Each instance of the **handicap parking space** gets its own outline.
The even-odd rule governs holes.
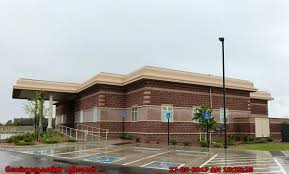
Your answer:
[[[123,165],[137,166],[160,169],[169,169],[169,167],[193,166],[198,166],[204,161],[208,159],[209,155],[208,153],[198,153],[193,151],[171,150],[161,150],[157,153],[151,154],[152,155],[147,155],[141,158],[137,158],[137,160],[126,163]]]
[[[142,166],[139,167],[143,167],[148,168],[160,169],[169,170],[171,168],[178,168],[184,166],[185,164],[170,162],[154,161],[151,162]]]
[[[124,147],[120,148],[116,147],[105,151],[100,152],[102,153],[91,154],[87,156],[83,156],[77,159],[83,160],[87,160],[92,158],[96,158],[102,156],[111,157],[115,157],[120,159],[118,160],[113,161],[110,163],[119,164],[126,164],[139,159],[145,158],[152,155],[156,154],[160,151],[151,149],[148,150],[140,148],[130,148]]]
[[[214,166],[221,167],[221,168],[226,167],[253,167],[253,173],[271,174],[284,174],[284,170],[285,171],[278,161],[274,158],[268,154],[269,155],[263,154],[258,154],[238,153],[219,153],[214,156],[214,157],[210,159],[201,166],[204,167],[208,167],[210,168]]]
[[[59,154],[72,153],[70,152],[84,151],[92,149],[94,149],[97,147],[94,145],[87,144],[89,145],[81,144],[76,144],[72,145],[51,145],[43,147],[31,147],[15,149],[15,151],[17,151],[23,153],[38,155],[53,156]]]

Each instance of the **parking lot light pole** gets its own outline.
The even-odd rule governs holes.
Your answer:
[[[223,73],[223,107],[224,111],[223,109],[224,117],[224,147],[226,150],[227,146],[227,132],[226,117],[226,97],[225,82],[225,69],[224,54],[224,39],[225,38],[221,37],[219,39],[222,43],[222,57]]]

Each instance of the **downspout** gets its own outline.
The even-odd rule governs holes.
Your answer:
[[[212,105],[212,90],[210,86],[209,90],[210,104],[210,108],[212,109],[213,108]]]

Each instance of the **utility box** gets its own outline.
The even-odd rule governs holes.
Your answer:
[[[255,134],[256,138],[269,137],[270,137],[270,132],[269,119],[267,118],[255,118]]]

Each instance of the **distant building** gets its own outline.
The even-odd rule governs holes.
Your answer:
[[[184,140],[198,140],[199,136],[198,123],[193,122],[192,118],[196,108],[202,105],[207,105],[213,109],[213,115],[221,128],[224,121],[223,116],[222,78],[217,76],[192,73],[188,72],[146,66],[127,75],[123,75],[107,73],[101,73],[81,84],[33,80],[29,79],[19,79],[14,87],[13,94],[13,98],[22,99],[30,99],[34,91],[42,89],[45,93],[45,98],[50,100],[50,108],[52,108],[53,101],[56,101],[56,124],[60,124],[75,128],[79,124],[84,124],[102,128],[109,129],[109,137],[117,137],[122,131],[122,119],[119,114],[124,112],[125,131],[133,134],[141,139],[141,141],[166,141],[167,127],[165,115],[167,112],[171,113],[171,139]],[[268,119],[268,101],[272,100],[270,93],[259,91],[255,88],[253,83],[247,80],[243,80],[226,78],[226,89],[228,134],[237,134],[241,136],[266,137],[281,138],[280,130],[283,119]],[[212,136],[219,136],[215,132]],[[49,116],[52,117],[52,111]]]

